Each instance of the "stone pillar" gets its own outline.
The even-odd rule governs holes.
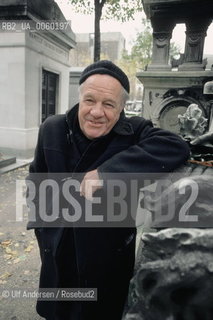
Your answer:
[[[78,92],[79,85],[79,81],[81,74],[84,69],[84,67],[72,67],[71,69],[70,67],[69,82],[69,108],[71,108],[76,104],[79,102],[79,90]]]
[[[184,62],[179,68],[180,71],[185,70],[193,70],[191,71],[201,70],[205,69],[205,65],[203,62],[203,55],[204,43],[208,27],[211,22],[211,20],[207,18],[205,19],[199,19],[199,24],[197,20],[191,20],[186,22],[186,36],[184,58]]]
[[[153,44],[152,61],[150,65],[148,66],[148,70],[171,70],[171,66],[168,64],[169,62],[170,38],[171,39],[174,26],[175,25],[173,21],[168,20],[164,19],[162,24],[162,19],[153,19],[152,21],[153,33]]]

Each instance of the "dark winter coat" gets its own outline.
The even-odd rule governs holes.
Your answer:
[[[135,228],[36,228],[35,232],[38,240],[42,262],[40,280],[40,288],[80,288],[98,288],[98,302],[72,302],[38,301],[37,310],[40,315],[48,319],[73,320],[120,320],[128,289],[129,281],[133,273],[135,242]],[[150,121],[138,117],[126,118],[122,112],[119,120],[110,133],[105,136],[92,140],[87,139],[80,130],[77,117],[78,105],[64,115],[58,115],[50,117],[41,125],[34,160],[31,165],[29,179],[31,179],[33,173],[63,173],[86,172],[98,168],[100,175],[110,172],[117,173],[121,172],[140,173],[170,172],[185,162],[189,155],[189,149],[186,143],[178,136],[169,132],[153,127]],[[29,221],[28,228],[34,227]]]

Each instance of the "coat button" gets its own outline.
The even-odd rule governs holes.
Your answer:
[[[50,253],[51,252],[50,248],[45,248],[44,251],[46,253]]]

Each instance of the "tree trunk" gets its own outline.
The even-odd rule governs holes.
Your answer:
[[[95,12],[95,16],[94,33],[94,62],[98,61],[100,60],[101,42],[100,24],[101,17],[102,13],[102,9],[106,1],[107,0],[103,0],[99,2],[99,0],[94,0]]]

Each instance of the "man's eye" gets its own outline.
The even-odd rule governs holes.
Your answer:
[[[114,105],[110,103],[105,103],[105,106],[109,108],[114,108]]]

